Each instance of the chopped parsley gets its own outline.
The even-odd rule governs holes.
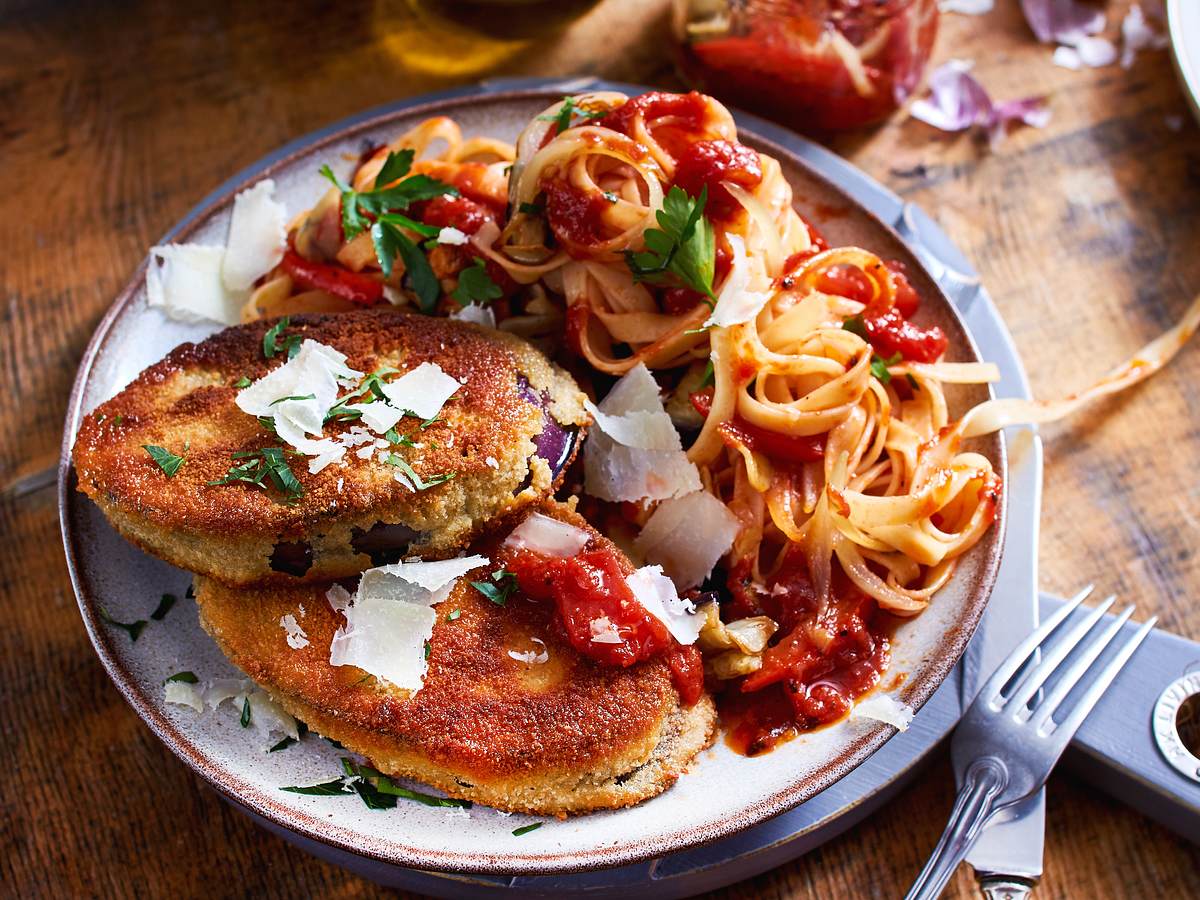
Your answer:
[[[283,791],[304,795],[321,796],[347,795],[353,793],[345,784],[343,779],[339,778],[324,783],[308,786],[291,786],[279,788]]]
[[[424,659],[429,660],[431,653],[431,643],[427,639],[424,643]]]
[[[538,204],[525,202],[521,202],[518,206],[518,212],[528,215],[538,217],[542,216],[544,212],[544,207]]]
[[[846,318],[843,322],[842,329],[855,334],[864,340],[868,340],[868,336],[863,315],[859,314],[854,316]]]
[[[713,281],[715,269],[715,241],[712,223],[703,215],[707,200],[707,187],[703,188],[698,198],[690,198],[679,186],[673,186],[665,197],[662,209],[656,213],[659,229],[647,229],[644,234],[645,251],[625,251],[626,263],[636,279],[658,285],[673,281],[707,296],[711,305],[715,300]]]
[[[905,377],[908,383],[913,391],[920,391],[919,384],[911,373],[905,373]]]
[[[416,473],[408,462],[394,453],[389,453],[385,462],[399,469],[408,479],[417,491],[423,491],[444,483],[454,478],[456,473],[445,473],[429,476],[424,479]]]
[[[174,595],[169,593],[164,593],[161,597],[160,601],[157,607],[151,615],[151,618],[156,621],[161,621],[167,614],[176,602],[178,598]]]
[[[242,728],[246,728],[249,727],[251,720],[251,710],[249,698],[248,696],[243,699],[243,706],[239,721]]]
[[[602,193],[604,198],[611,203],[616,203],[619,199],[617,193],[610,191],[606,191]]]
[[[298,354],[303,338],[299,333],[286,336],[281,339],[282,332],[290,326],[290,316],[284,316],[270,327],[264,335],[262,348],[264,357],[270,359],[281,353],[285,353],[289,361]]]
[[[503,291],[491,278],[482,259],[476,258],[473,264],[459,272],[458,284],[452,293],[452,298],[464,307],[474,302],[484,305],[502,296]]]
[[[164,680],[164,684],[172,682],[178,682],[192,684],[198,683],[198,677],[192,671],[181,671],[170,676]]]
[[[391,277],[396,256],[400,256],[422,312],[433,312],[440,294],[440,286],[423,252],[402,229],[412,231],[424,237],[435,237],[441,230],[399,214],[413,203],[446,195],[458,196],[458,189],[425,175],[409,175],[414,156],[412,148],[389,153],[370,191],[355,191],[334,174],[328,165],[321,166],[321,174],[334,184],[341,195],[342,226],[345,240],[349,241],[365,230],[369,230],[374,249],[385,278]]]
[[[454,621],[458,619],[461,615],[461,609],[455,609],[446,616],[446,621]]]
[[[117,415],[113,420],[112,427],[117,427],[121,425],[124,419],[123,415]]]
[[[285,737],[271,747],[267,752],[276,752],[285,749],[294,744],[307,733],[308,729],[307,725],[301,721],[297,721],[297,739],[290,736]]]
[[[242,376],[233,385],[235,388],[242,389],[250,386],[252,383],[251,379],[246,376]]]
[[[290,502],[300,499],[304,492],[302,486],[291,470],[286,459],[284,450],[277,446],[254,451],[243,451],[232,454],[232,459],[237,461],[223,478],[208,482],[207,486],[219,486],[237,483],[246,483],[266,490],[270,484]]]
[[[490,574],[490,581],[473,581],[469,583],[474,587],[491,602],[499,606],[505,606],[508,598],[516,590],[517,586],[515,573],[501,569]]]
[[[699,390],[715,384],[715,370],[711,357],[707,362],[702,378],[699,385]]]
[[[537,822],[516,828],[511,832],[515,836],[521,836],[536,830],[540,828],[545,823],[541,822]]]
[[[309,786],[285,786],[281,790],[293,793],[316,796],[334,796],[357,794],[369,809],[375,810],[395,808],[398,799],[405,799],[433,807],[443,807],[472,808],[471,801],[436,796],[402,787],[394,783],[388,776],[365,764],[359,764],[348,758],[342,758],[343,776],[323,783]]]
[[[279,398],[272,401],[268,406],[274,406],[287,401],[300,401],[312,399],[315,399],[315,393],[311,393],[306,395],[293,395]]]
[[[168,478],[174,477],[184,462],[184,456],[174,454],[162,447],[153,445],[143,445],[143,448]],[[186,444],[183,452],[188,450]]]
[[[602,117],[607,114],[607,109],[590,110],[579,107],[572,96],[565,96],[560,107],[556,113],[538,116],[538,120],[554,122],[556,127],[556,134],[561,134],[571,127],[573,117],[578,116],[581,121],[585,121]]]
[[[147,620],[138,620],[131,623],[125,623],[118,621],[111,616],[103,606],[98,606],[98,611],[101,618],[106,623],[123,630],[129,635],[131,642],[135,642],[147,624]]]
[[[900,363],[902,360],[902,355],[896,352],[892,357],[885,359],[877,354],[873,354],[870,365],[870,370],[872,375],[884,384],[889,384],[892,376],[887,367]]]

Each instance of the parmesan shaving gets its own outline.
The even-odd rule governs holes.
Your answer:
[[[229,292],[243,292],[249,290],[257,279],[271,270],[282,260],[286,243],[287,220],[285,207],[274,199],[275,183],[270,179],[264,179],[235,197],[228,236],[221,268],[222,283]]]
[[[649,562],[660,564],[679,590],[685,590],[699,585],[708,577],[716,563],[730,548],[740,528],[740,522],[722,501],[706,491],[698,491],[681,497],[664,500],[657,506],[633,544],[634,550]]]
[[[469,236],[458,228],[448,226],[442,228],[437,236],[437,243],[449,245],[460,246],[467,244],[469,241]]]
[[[622,639],[615,626],[607,616],[602,616],[591,621],[589,625],[591,643],[616,644],[622,643]]]
[[[700,490],[699,472],[683,451],[681,442],[662,403],[657,384],[643,362],[639,363],[622,377],[598,407],[590,406],[599,427],[590,433],[584,451],[585,487],[588,493],[609,501],[661,500]]]
[[[448,375],[435,363],[424,362],[399,378],[382,385],[382,390],[388,401],[349,405],[347,409],[361,413],[361,421],[375,432],[382,433],[395,426],[406,413],[428,420],[436,417],[448,399],[462,386],[460,382]]]
[[[299,624],[294,614],[288,614],[280,618],[279,623],[285,632],[287,645],[296,651],[310,645],[306,632]]]
[[[849,719],[867,719],[882,722],[893,726],[902,732],[907,730],[915,714],[911,707],[898,701],[886,694],[875,694],[855,704],[850,713]]]
[[[755,318],[772,296],[770,290],[753,290],[752,288],[769,287],[768,280],[761,271],[761,267],[753,264],[747,256],[743,239],[736,234],[725,233],[733,255],[730,269],[711,315],[704,323],[703,327],[726,327],[748,322]]]
[[[213,321],[226,325],[236,325],[240,320],[241,300],[230,295],[225,289],[221,275],[224,249],[216,246],[171,244],[151,248],[146,277],[147,305],[161,308],[170,318],[187,322]]]
[[[495,329],[497,324],[494,311],[488,307],[473,302],[450,313],[449,318],[472,323]]]
[[[626,578],[626,583],[639,603],[653,616],[660,621],[680,644],[689,645],[695,643],[706,620],[705,616],[697,613],[694,605],[688,600],[679,597],[671,580],[664,574],[661,565],[641,567]]]
[[[190,707],[198,713],[203,713],[206,707],[203,692],[197,685],[179,681],[168,681],[165,686],[165,702],[180,705],[185,705]]]
[[[438,615],[432,607],[447,598],[458,579],[468,572],[489,562],[485,556],[472,556],[442,561],[408,561],[365,571],[354,596],[338,585],[331,587],[326,596],[332,608],[344,616],[345,624],[336,630],[330,645],[330,664],[335,666],[352,665],[396,687],[415,693],[421,689],[427,669],[426,648]]]
[[[507,546],[531,550],[546,556],[557,557],[570,557],[580,553],[591,537],[586,531],[570,524],[535,511],[527,517],[509,536],[503,543]]]

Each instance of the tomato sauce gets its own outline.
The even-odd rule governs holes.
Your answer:
[[[749,190],[761,183],[763,176],[760,159],[757,152],[741,144],[722,140],[703,140],[689,144],[678,158],[673,183],[692,197],[697,197],[707,188],[706,216],[714,222],[726,222],[736,218],[744,209],[721,182],[731,182]]]
[[[639,603],[626,583],[621,563],[611,549],[590,550],[569,558],[550,557],[527,550],[503,551],[503,565],[515,574],[520,588],[530,599],[554,602],[559,612],[559,622],[568,641],[580,654],[604,665],[626,667],[660,655],[665,656],[676,687],[685,703],[694,704],[703,691],[703,668],[698,649],[679,645],[664,625]],[[606,618],[621,641],[608,643],[593,641],[592,622]]]
[[[411,215],[416,219],[428,225],[441,228],[452,227],[472,236],[489,221],[495,221],[495,217],[490,208],[478,202],[462,196],[456,197],[447,195],[415,204],[411,207]]]
[[[760,452],[770,456],[774,463],[795,464],[823,459],[826,434],[804,436],[785,434],[756,426],[735,415],[732,420],[721,423],[717,429],[726,444],[739,443],[756,452]],[[711,408],[713,389],[707,388],[688,396],[692,406],[702,417],[707,418]]]
[[[862,594],[835,567],[834,598],[821,629],[830,637],[825,645],[816,640],[817,605],[801,553],[794,551],[787,556],[779,572],[764,589],[747,591],[739,581],[734,606],[726,612],[732,619],[750,615],[771,615],[781,626],[782,636],[765,651],[761,669],[726,687],[717,698],[729,745],[747,756],[763,752],[800,732],[826,726],[847,716],[855,700],[878,685],[890,661],[890,636],[895,622],[879,610],[874,600]]]
[[[655,91],[632,98],[594,123],[635,138],[631,131],[634,118],[641,114],[655,141],[677,159],[700,136],[706,133],[704,121],[707,110],[707,100],[697,92],[682,94]]]
[[[572,247],[586,248],[605,241],[603,214],[612,204],[600,194],[592,195],[583,194],[562,180],[555,179],[545,183],[545,207],[547,220],[555,235],[569,252]]]

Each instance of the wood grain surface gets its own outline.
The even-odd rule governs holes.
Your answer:
[[[284,142],[370,105],[496,75],[599,75],[676,87],[679,83],[666,56],[669,9],[665,2],[552,3],[500,14],[485,8],[409,3],[190,4],[128,0],[0,5],[0,156],[4,181],[0,271],[0,693],[0,894],[15,896],[377,896],[378,888],[270,837],[222,802],[153,738],[106,679],[79,622],[60,547],[52,481],[67,396],[83,347],[106,307],[155,239],[225,177]],[[1049,94],[1054,116],[1048,128],[1016,130],[996,152],[968,136],[943,135],[900,114],[881,128],[837,138],[834,148],[937,218],[974,260],[1012,330],[1038,395],[1053,396],[1080,387],[1170,323],[1200,286],[1200,138],[1164,52],[1144,52],[1133,66],[1074,72],[1052,66],[1048,49],[1033,42],[1011,0],[984,18],[945,16],[936,56],[973,58],[979,78],[999,97]],[[1173,631],[1200,639],[1200,490],[1193,474],[1200,469],[1200,347],[1192,347],[1151,383],[1046,431],[1047,471],[1041,550],[1044,588],[1064,593],[1088,580],[1131,599]],[[1050,781],[1044,897],[1186,897],[1200,885],[1197,849],[1063,773]],[[952,802],[951,774],[944,753],[893,804],[800,861],[721,892],[723,898],[899,897],[934,844]],[[949,895],[975,894],[964,868]],[[1111,34],[1126,5],[1109,4]]]

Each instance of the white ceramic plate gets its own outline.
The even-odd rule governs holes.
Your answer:
[[[85,353],[69,407],[60,466],[60,510],[67,558],[82,614],[96,650],[119,689],[150,727],[176,754],[224,794],[272,822],[304,837],[387,863],[441,871],[528,873],[566,872],[624,864],[685,849],[739,831],[798,804],[852,770],[895,733],[891,726],[855,719],[798,738],[765,755],[748,759],[735,755],[718,740],[666,794],[633,808],[550,822],[528,835],[513,836],[513,829],[536,820],[477,806],[468,812],[403,804],[390,811],[370,811],[355,797],[312,797],[280,792],[280,786],[318,782],[338,775],[341,752],[314,734],[282,752],[265,754],[266,738],[241,726],[231,707],[201,715],[163,701],[163,679],[186,668],[204,680],[238,675],[199,627],[195,607],[182,599],[162,622],[151,622],[136,643],[99,619],[100,605],[119,621],[147,618],[164,591],[183,596],[190,576],[136,550],[113,531],[96,508],[76,491],[68,456],[80,418],[180,342],[202,338],[210,329],[173,322],[145,305],[143,265],[102,322]],[[543,89],[438,100],[362,116],[295,143],[246,171],[193,211],[168,237],[179,242],[223,243],[234,193],[269,175],[291,215],[309,206],[325,189],[316,169],[325,161],[345,171],[365,145],[378,145],[432,114],[453,115],[467,135],[486,134],[513,139],[526,121],[560,95]],[[1003,531],[1002,519],[964,560],[954,578],[925,613],[904,625],[896,636],[891,673],[905,675],[897,698],[919,709],[957,662],[984,608],[999,561]],[[746,131],[743,141],[778,158],[796,193],[798,210],[816,222],[833,244],[858,244],[905,263],[924,302],[920,320],[940,323],[950,338],[950,359],[977,359],[975,348],[952,306],[904,243],[894,232],[788,150]],[[986,398],[989,391],[976,385],[949,395],[953,412]],[[998,436],[978,443],[1004,476],[1003,444]]]

